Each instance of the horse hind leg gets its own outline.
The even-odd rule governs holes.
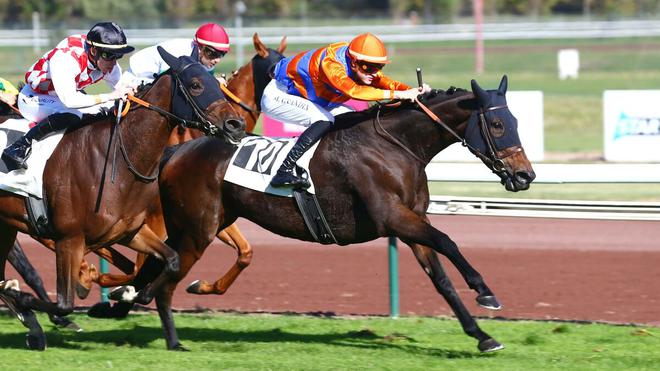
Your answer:
[[[202,280],[196,280],[189,285],[186,290],[189,293],[201,295],[212,294],[220,295],[224,294],[233,283],[241,272],[251,263],[252,257],[252,247],[239,230],[235,223],[234,223],[218,233],[217,237],[228,245],[236,250],[238,254],[237,260],[225,275],[212,284]]]
[[[413,243],[408,243],[418,261],[431,280],[436,289],[445,299],[452,309],[459,321],[465,333],[479,341],[478,345],[478,349],[483,352],[493,352],[504,348],[503,346],[482,330],[464,305],[443,268],[434,251],[429,247]]]

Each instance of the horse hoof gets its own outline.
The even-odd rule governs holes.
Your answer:
[[[132,302],[135,298],[137,294],[133,286],[122,286],[114,289],[109,292],[108,297],[110,299],[116,301],[128,302]]]
[[[478,344],[478,348],[481,352],[486,353],[494,352],[499,350],[504,349],[504,346],[492,338],[490,338],[483,341],[482,341]]]
[[[200,288],[202,284],[202,281],[198,280],[194,280],[186,289],[186,292],[193,294],[200,294]]]
[[[174,351],[185,352],[189,352],[190,350],[186,348],[179,343],[175,344],[177,345],[172,346],[169,350]]]
[[[41,335],[37,335],[29,334],[26,335],[26,343],[27,347],[31,350],[44,351],[46,348],[46,338],[44,334],[42,333]]]
[[[76,294],[78,298],[82,300],[86,299],[89,294],[91,290],[91,284],[89,288],[80,283],[76,283]]]
[[[477,303],[482,307],[491,310],[501,310],[502,306],[494,295],[484,295],[482,296],[478,296],[476,299]]]
[[[62,317],[53,315],[50,318],[51,321],[57,328],[76,332],[80,332],[84,330],[74,322],[70,320],[70,319],[66,317]]]
[[[94,304],[88,311],[87,316],[95,318],[118,318],[116,319],[126,318],[129,312],[132,305],[126,305],[126,306],[118,304],[112,305],[108,302],[102,302]]]

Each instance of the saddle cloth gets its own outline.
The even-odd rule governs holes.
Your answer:
[[[239,145],[230,162],[224,180],[250,189],[270,194],[288,197],[293,197],[292,188],[272,188],[269,183],[295,143],[296,138],[283,138],[279,139],[257,136],[250,136],[243,139]],[[311,185],[307,192],[314,194],[314,185],[309,172],[309,163],[318,145],[317,142],[297,161],[297,165],[306,172]],[[297,175],[301,169],[296,169]]]
[[[32,153],[27,161],[28,169],[18,169],[9,171],[4,159],[0,159],[0,189],[26,197],[30,195],[38,198],[42,198],[43,186],[43,173],[48,159],[52,154],[57,145],[63,136],[64,130],[55,133],[40,141],[33,141],[32,149]],[[0,124],[0,152],[30,129],[29,121],[24,119],[11,119]]]

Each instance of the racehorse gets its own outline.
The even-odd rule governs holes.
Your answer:
[[[425,167],[436,154],[454,142],[461,141],[500,177],[502,183],[508,191],[526,190],[536,176],[525,154],[517,133],[517,121],[508,108],[506,101],[507,79],[504,75],[497,90],[484,90],[472,79],[472,92],[464,90],[433,91],[416,104],[399,102],[395,107],[379,105],[362,112],[349,113],[337,117],[333,128],[321,141],[310,162],[310,170],[319,204],[339,245],[363,242],[386,236],[395,236],[410,246],[420,264],[454,312],[466,333],[478,340],[478,349],[486,353],[504,347],[481,329],[463,304],[442,267],[436,253],[444,255],[458,269],[470,288],[476,291],[478,304],[489,309],[500,309],[501,305],[478,272],[469,264],[449,237],[431,225],[425,213],[430,201]],[[174,288],[201,256],[218,231],[231,224],[239,217],[244,217],[277,234],[306,241],[314,241],[313,235],[308,231],[293,198],[266,194],[223,181],[235,149],[209,137],[182,144],[177,151],[167,152],[159,179],[162,206],[169,237],[166,242],[180,253],[180,269],[155,297],[165,335],[168,349],[183,349],[178,337],[171,312],[171,302]],[[138,288],[152,280],[163,264],[149,257],[133,282]],[[130,300],[131,287],[121,287],[110,293],[113,299]]]
[[[33,235],[37,233],[28,222],[23,198],[1,190],[0,207],[0,266],[2,270],[0,296],[28,329],[27,345],[30,349],[45,350],[46,339],[32,309],[39,310],[58,315],[66,315],[73,310],[75,289],[83,256],[86,251],[118,243],[165,262],[165,268],[154,282],[144,288],[140,295],[152,296],[167,276],[179,270],[179,255],[162,241],[145,224],[146,211],[153,199],[158,197],[157,174],[160,160],[172,129],[178,124],[194,125],[209,134],[220,136],[218,142],[234,143],[245,135],[244,124],[227,103],[214,78],[197,62],[188,57],[175,58],[159,47],[160,54],[171,68],[156,79],[149,89],[144,90],[140,99],[131,99],[142,104],[128,112],[120,125],[113,125],[113,118],[69,130],[48,161],[44,173],[44,193],[51,216],[52,230],[48,237],[55,242],[57,277],[57,303],[41,300],[18,290],[13,280],[5,281],[5,262],[19,231]],[[112,165],[111,177],[105,178],[106,155],[112,147],[120,159]]]
[[[269,68],[283,57],[282,53],[286,48],[286,38],[282,39],[277,50],[267,48],[255,33],[252,38],[256,53],[250,62],[242,67],[229,78],[226,92],[230,95],[230,101],[237,113],[244,120],[248,132],[252,132],[260,113],[257,102],[270,79]],[[83,261],[80,275],[81,281],[77,291],[78,297],[85,298],[91,287],[91,283],[95,282],[104,287],[112,287],[128,283],[132,279],[144,260],[144,254],[139,254],[135,264],[111,247],[105,247],[94,251],[124,272],[124,275],[108,274],[99,274],[94,265]],[[218,233],[217,237],[238,252],[236,263],[219,279],[213,285],[208,285],[207,293],[224,294],[241,272],[250,264],[252,257],[251,246],[234,223]],[[42,300],[49,300],[38,273],[30,264],[17,241],[15,246],[9,256],[9,260],[25,281]],[[109,303],[96,303],[88,313],[93,317],[125,317],[132,306],[118,303],[111,308]],[[164,240],[166,235],[159,199],[157,196],[149,209],[146,222],[150,229]],[[167,145],[176,145],[204,135],[201,131],[181,126],[172,131]],[[79,328],[65,317],[50,315],[51,321],[60,327]],[[47,247],[54,250],[54,243],[46,239],[38,239]]]
[[[282,39],[277,49],[267,48],[255,33],[253,37],[253,44],[256,52],[251,61],[232,74],[227,83],[226,93],[229,101],[246,123],[246,130],[249,134],[254,130],[260,111],[259,102],[264,89],[270,80],[269,69],[285,56],[281,55],[286,48],[286,36]],[[218,238],[236,250],[238,254],[236,262],[224,275],[213,284],[204,286],[204,293],[211,294],[224,294],[241,272],[250,264],[252,257],[252,247],[234,223],[216,234]],[[135,266],[123,264],[123,271],[131,274],[125,275],[98,274],[92,273],[90,278],[103,287],[111,287],[126,284],[132,279],[139,268],[144,256],[140,256]],[[150,209],[147,224],[151,229],[165,239],[166,233],[159,199],[156,199],[156,204]],[[184,129],[175,130],[170,137],[169,144],[174,145],[183,143],[189,138],[198,138],[203,134],[197,130]],[[120,312],[118,308],[111,312],[107,312],[109,304],[98,304],[93,307],[90,314],[96,317],[124,317],[128,312],[128,306]],[[123,260],[113,251],[110,258]]]

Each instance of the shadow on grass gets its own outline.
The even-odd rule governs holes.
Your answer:
[[[180,327],[178,333],[184,346],[187,342],[216,343],[218,348],[226,352],[247,352],[252,348],[251,344],[266,343],[286,343],[321,344],[362,349],[386,349],[420,355],[452,359],[481,357],[481,353],[427,347],[414,344],[415,340],[408,337],[397,335],[380,336],[368,330],[354,331],[338,333],[306,334],[283,331],[278,328],[267,330],[241,331]],[[78,350],[99,349],[99,343],[119,347],[154,348],[165,347],[162,328],[137,325],[129,327],[124,324],[124,329],[76,332],[52,330],[46,332],[49,348],[74,349]],[[0,349],[26,349],[24,333],[0,333]]]

